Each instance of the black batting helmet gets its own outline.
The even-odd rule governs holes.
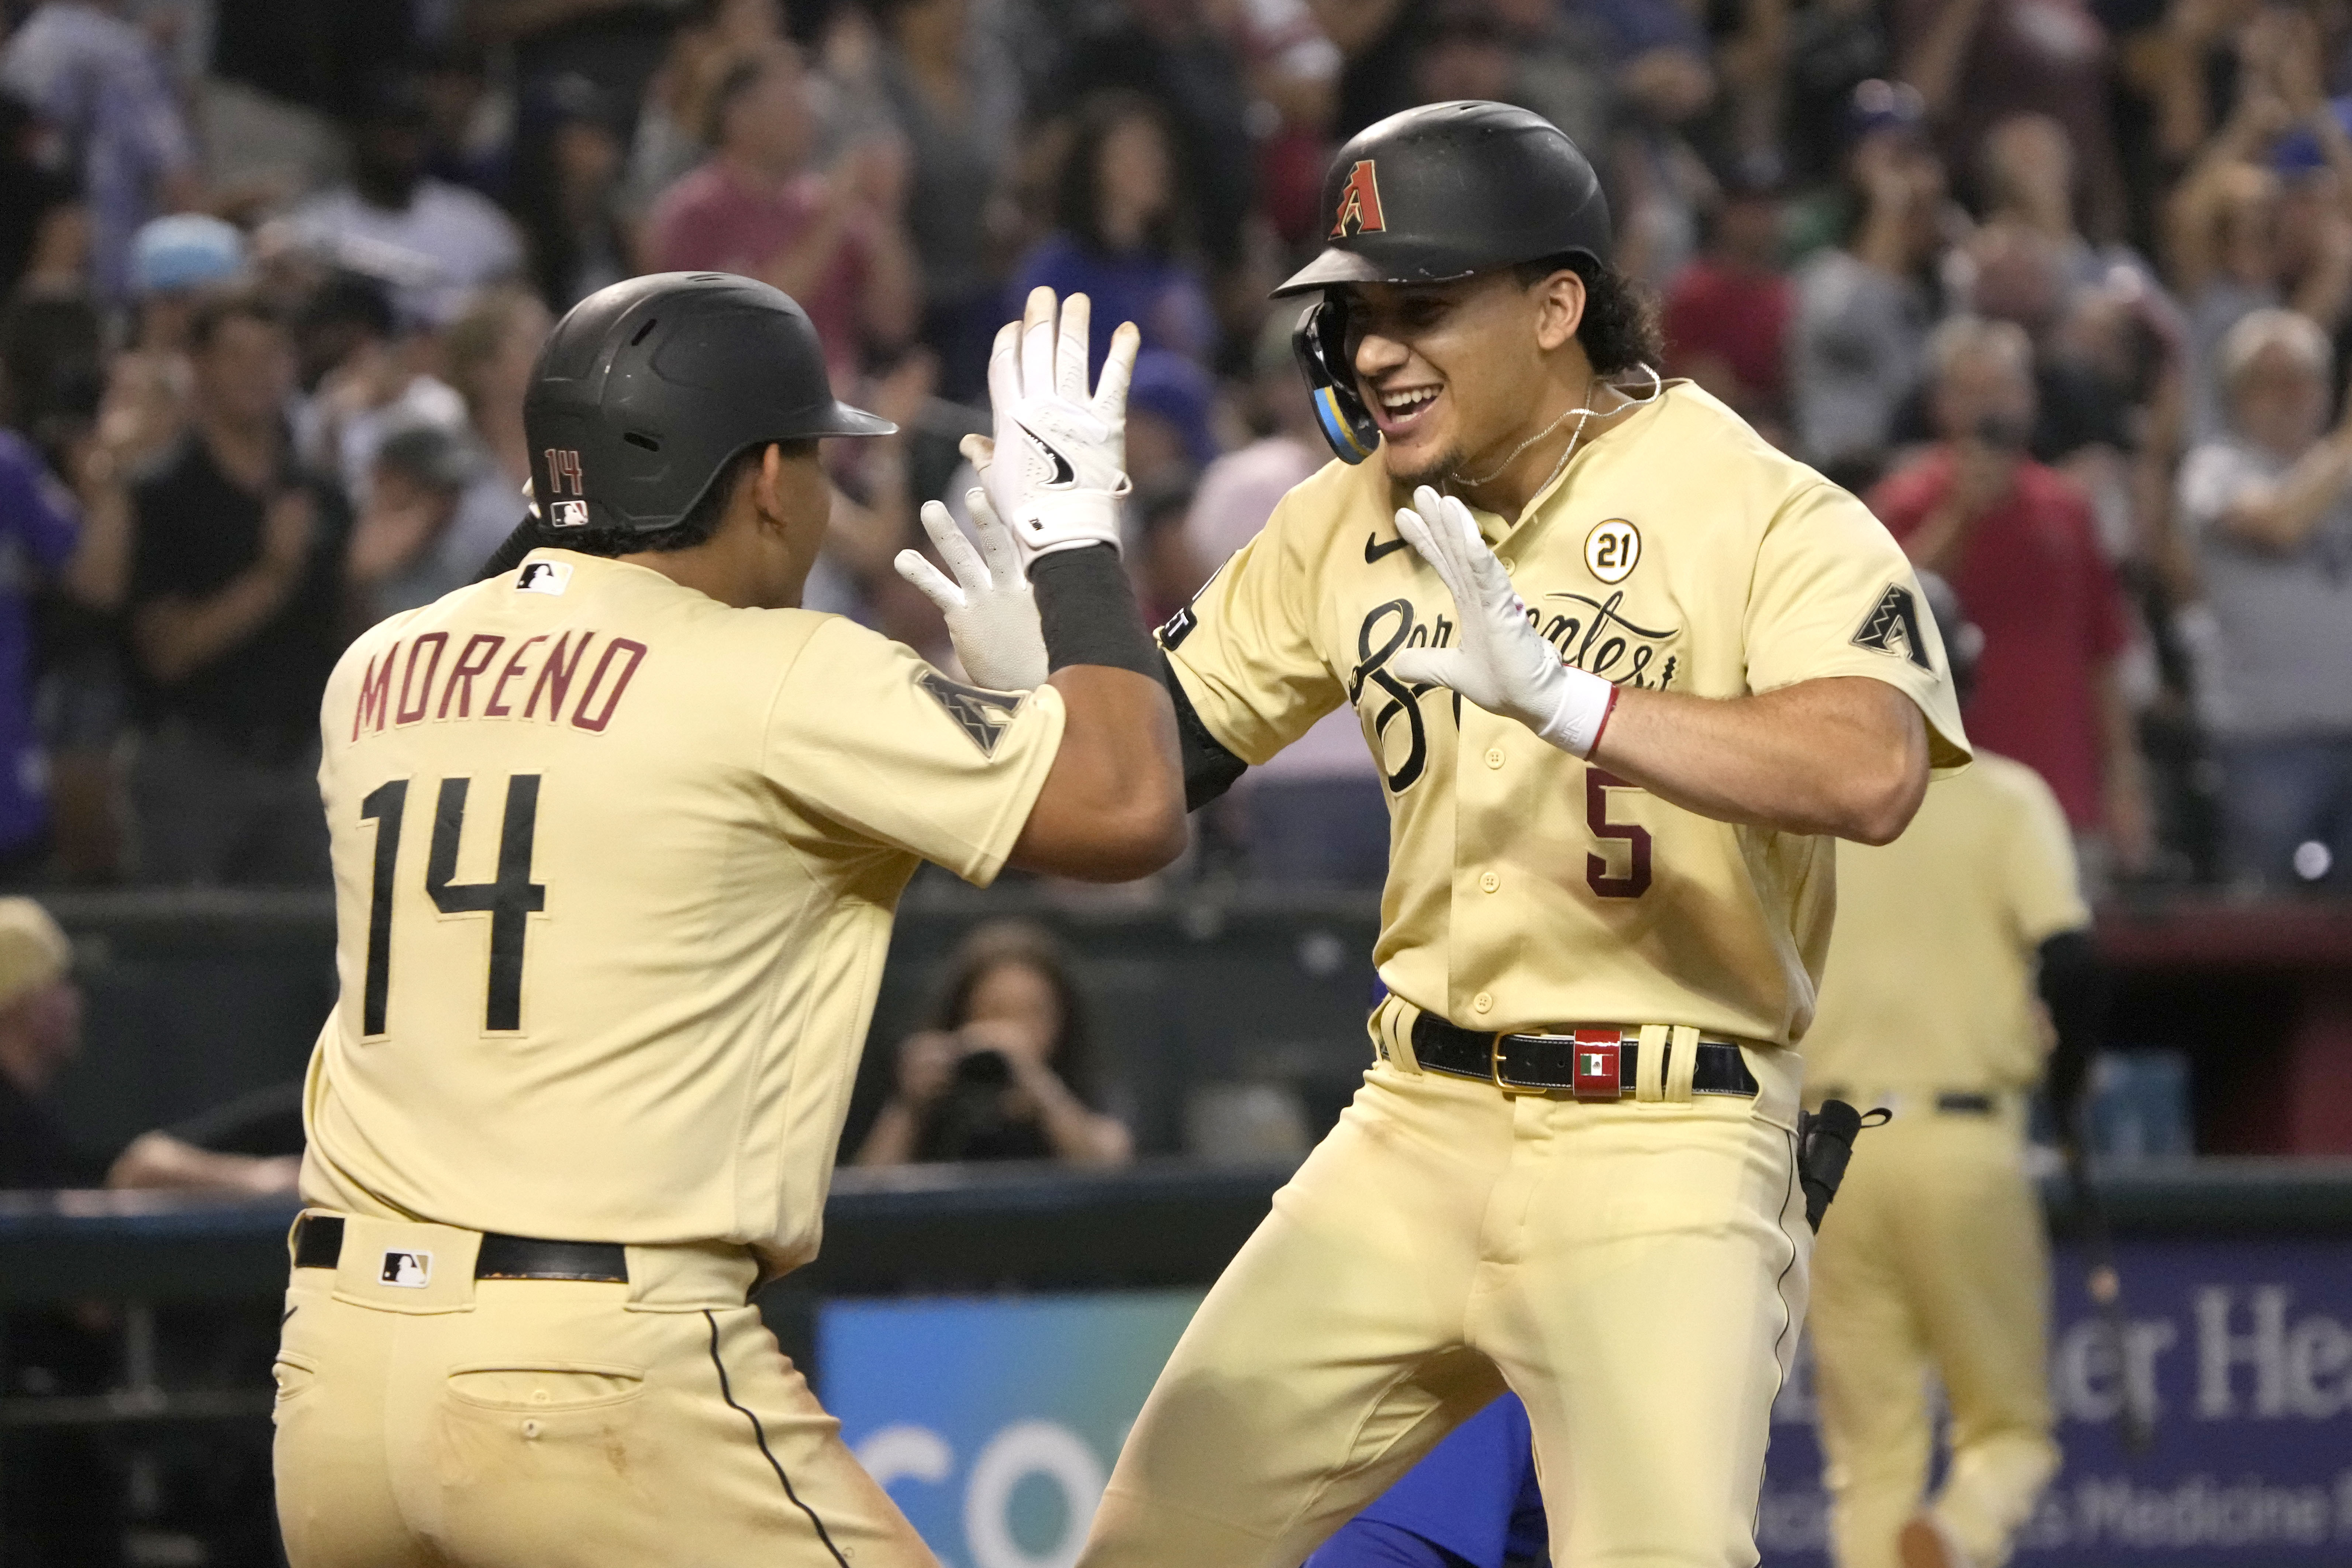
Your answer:
[[[1606,200],[1591,163],[1562,131],[1531,111],[1496,101],[1464,100],[1426,105],[1396,113],[1361,131],[1340,149],[1324,180],[1322,209],[1330,220],[1325,250],[1275,290],[1276,298],[1347,283],[1431,283],[1559,255],[1580,253],[1600,265],[1609,258],[1612,233]]]
[[[1276,298],[1355,283],[1427,284],[1555,257],[1581,256],[1597,268],[1607,264],[1612,230],[1606,201],[1592,166],[1563,132],[1531,111],[1493,101],[1462,100],[1423,106],[1392,115],[1360,132],[1338,153],[1324,182],[1324,209],[1331,217],[1325,250],[1273,292]],[[1348,371],[1345,316],[1327,297],[1303,312],[1294,331],[1293,347],[1328,445],[1346,463],[1362,462],[1380,443],[1379,429]]]
[[[730,458],[751,445],[834,436],[882,436],[896,430],[892,423],[834,399],[820,343],[805,311],[782,291],[751,279],[721,273],[662,273],[612,284],[578,303],[559,321],[541,352],[524,405],[525,426],[532,452],[532,495],[543,526],[555,531],[576,526],[648,533],[673,525],[695,505]]]

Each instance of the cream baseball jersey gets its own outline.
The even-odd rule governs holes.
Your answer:
[[[302,1197],[325,1209],[542,1237],[646,1244],[720,1241],[751,1244],[778,1269],[815,1251],[827,1182],[900,890],[920,858],[986,884],[1004,865],[1058,748],[1065,710],[1051,687],[1019,697],[958,685],[902,647],[835,615],[730,608],[644,567],[560,551],[539,551],[518,570],[378,625],[341,659],[323,698],[320,784],[333,844],[341,992],[310,1066]]]
[[[1436,573],[1395,532],[1393,512],[1407,498],[1375,460],[1352,468],[1334,462],[1288,493],[1263,530],[1160,633],[1178,679],[1210,733],[1246,763],[1262,763],[1340,703],[1351,704],[1386,783],[1391,816],[1391,863],[1375,963],[1391,990],[1468,1028],[1508,1030],[1588,1022],[1683,1024],[1764,1043],[1791,1044],[1809,1025],[1833,905],[1831,841],[1716,821],[1672,805],[1435,687],[1409,687],[1383,668],[1397,649],[1451,640],[1454,605]],[[1895,685],[1926,714],[1934,767],[1960,767],[1969,758],[1938,636],[1900,548],[1858,500],[1768,446],[1712,396],[1678,381],[1570,461],[1516,522],[1476,514],[1538,628],[1570,663],[1622,685],[1727,700],[1822,677],[1861,676]]]
[[[1864,1089],[1999,1090],[2031,1088],[2043,1070],[2043,1025],[2033,1004],[2036,950],[2049,937],[2089,925],[2067,823],[2051,788],[2031,767],[1981,751],[1966,773],[1935,784],[1906,833],[1890,846],[1838,846],[1842,913],[1831,942],[1819,1015],[1805,1044],[1810,1082]]]

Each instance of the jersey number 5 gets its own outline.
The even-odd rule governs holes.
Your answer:
[[[544,910],[545,886],[530,880],[541,775],[519,774],[509,778],[495,881],[459,884],[454,881],[470,784],[469,778],[446,778],[439,784],[425,889],[443,914],[488,913],[490,917],[485,1030],[519,1032],[521,984],[528,914]],[[386,1034],[394,889],[409,780],[394,780],[378,787],[362,800],[361,817],[377,822],[362,1000],[362,1034],[370,1037]]]
[[[1639,825],[1612,823],[1608,818],[1608,789],[1636,787],[1600,768],[1588,766],[1586,773],[1586,804],[1589,829],[1596,838],[1625,840],[1630,849],[1627,875],[1611,875],[1609,860],[1599,853],[1588,853],[1586,876],[1589,887],[1601,898],[1636,899],[1646,893],[1652,884],[1652,835]]]

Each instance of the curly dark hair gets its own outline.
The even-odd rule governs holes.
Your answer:
[[[1535,259],[1514,267],[1514,276],[1523,287],[1529,287],[1559,270],[1572,270],[1584,281],[1588,300],[1576,333],[1595,373],[1606,376],[1662,363],[1665,351],[1656,294],[1642,282],[1577,252]]]

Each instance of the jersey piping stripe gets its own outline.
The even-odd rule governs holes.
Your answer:
[[[799,1498],[788,1476],[771,1448],[762,1425],[755,1414],[734,1400],[728,1374],[719,1353],[719,1331],[714,1313],[707,1309],[703,1311],[710,1331],[710,1358],[717,1373],[723,1402],[743,1415],[750,1423],[761,1453],[776,1475],[790,1502],[808,1518],[823,1545],[839,1568],[849,1568],[846,1560],[834,1542],[817,1513],[804,1501]]]

